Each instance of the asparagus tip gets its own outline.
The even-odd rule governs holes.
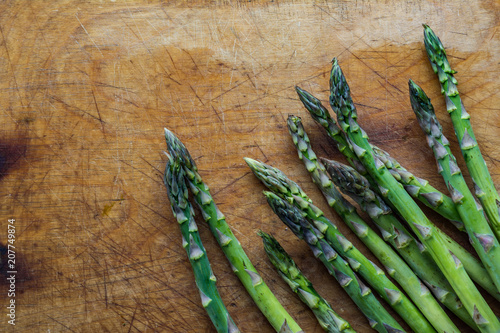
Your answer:
[[[257,166],[259,162],[253,159],[248,157],[245,157],[243,158],[247,164],[252,170]]]
[[[300,99],[304,106],[311,114],[315,119],[321,119],[328,118],[328,113],[322,104],[320,100],[305,90],[297,86],[296,91]]]

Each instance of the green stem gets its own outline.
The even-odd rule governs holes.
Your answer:
[[[196,166],[188,151],[182,142],[171,132],[165,129],[165,135],[168,147],[169,153],[173,158],[178,158],[181,162],[186,175],[186,179],[195,198],[196,202],[200,208],[204,219],[208,224],[210,229],[230,263],[233,271],[243,284],[247,291],[261,311],[265,315],[269,322],[277,332],[288,329],[295,333],[302,331],[298,325],[286,311],[268,287],[253,265],[227,223],[224,216],[218,208],[211,195],[208,187],[203,181],[197,170]]]
[[[271,262],[277,270],[281,277],[299,297],[313,312],[321,326],[324,330],[330,333],[355,333],[350,324],[336,313],[325,299],[319,295],[310,282],[301,271],[287,252],[283,249],[279,243],[273,236],[262,231],[257,232],[262,237],[266,253]]]
[[[413,271],[400,257],[375,231],[371,229],[357,213],[353,206],[346,201],[330,180],[323,164],[317,159],[301,121],[299,117],[288,116],[288,128],[300,157],[310,173],[314,183],[318,186],[329,203],[346,224],[360,239],[380,261],[384,265],[391,276],[395,279],[438,332],[460,332]],[[426,324],[422,327],[417,327],[418,320],[411,318],[408,314],[419,310],[410,307],[401,307],[398,313],[403,312],[402,318],[416,331],[421,332],[426,328]],[[338,235],[331,234],[332,222],[320,216],[329,227],[326,233],[326,237],[329,241]],[[317,219],[316,215],[309,214],[304,210],[312,220]],[[383,292],[372,285],[379,293]],[[419,312],[415,317],[420,318]]]
[[[407,192],[430,208],[449,220],[460,230],[465,230],[451,198],[445,195],[430,185],[428,181],[414,176],[403,167],[393,158],[388,153],[372,144],[373,153],[383,162],[396,180],[405,186]],[[328,111],[315,96],[296,86],[296,90],[303,104],[309,112],[314,120],[324,127],[328,134],[334,141],[338,149],[346,158],[350,165],[354,167],[360,174],[367,178],[373,188],[378,187],[350,147],[346,138],[345,134],[338,126],[336,122],[330,115]]]
[[[446,183],[450,192],[452,198],[463,221],[471,242],[497,288],[500,292],[500,245],[485,217],[482,207],[476,203],[475,199],[470,191],[450,149],[448,141],[442,132],[442,128],[435,114],[434,109],[429,99],[420,87],[410,80],[409,83],[411,104],[419,122],[420,126],[426,135],[428,143],[433,151],[439,166],[439,171]]]
[[[218,291],[216,284],[216,279],[214,275],[204,247],[199,236],[197,225],[193,217],[194,216],[191,204],[188,200],[186,183],[184,178],[185,174],[178,160],[170,158],[166,166],[164,177],[164,182],[167,188],[167,192],[173,213],[176,218],[182,233],[182,245],[186,251],[193,270],[197,287],[201,297],[202,305],[205,309],[217,331],[221,333],[235,333],[240,332],[234,323],[225,306]]]
[[[465,109],[456,86],[457,82],[453,74],[457,73],[450,66],[442,43],[429,26],[424,25],[424,40],[427,53],[433,69],[438,76],[441,86],[441,92],[445,97],[447,111],[449,112],[462,153],[471,176],[474,183],[475,193],[479,199],[483,207],[492,229],[496,236],[497,240],[500,240],[500,196],[496,190],[492,179],[485,161],[482,155],[470,122],[470,116]]]
[[[389,200],[407,222],[422,244],[427,247],[433,258],[461,300],[468,312],[482,332],[500,332],[500,323],[466,272],[461,262],[448,249],[444,239],[437,231],[435,226],[430,222],[418,206],[404,189],[402,185],[395,180],[380,159],[376,159],[366,133],[362,131],[357,121],[357,116],[354,104],[351,98],[349,88],[336,59],[334,59],[330,79],[330,103],[337,115],[337,119],[342,128],[349,138],[353,150],[374,180],[379,184],[380,190],[385,199]]]
[[[301,211],[274,193],[270,192],[264,192],[269,204],[278,217],[290,228],[299,239],[303,239],[309,245],[315,256],[324,264],[328,271],[337,281],[348,294],[368,320],[371,327],[377,331],[383,333],[400,333],[405,332],[397,322],[385,309],[379,302],[368,287],[365,286],[349,266],[349,264],[323,239],[323,235],[303,216]]]
[[[477,326],[462,305],[459,299],[446,279],[435,263],[429,253],[395,216],[392,211],[377,194],[370,189],[368,181],[354,169],[340,163],[334,161],[322,159],[322,161],[335,184],[345,193],[358,203],[362,210],[366,212],[379,228],[385,240],[391,244],[416,274],[430,289],[438,300],[476,331],[478,330]],[[484,268],[482,272],[487,274]]]
[[[385,151],[371,144],[374,155],[383,163],[394,178],[403,185],[406,191],[415,198],[419,199],[423,203],[444,217],[448,219],[460,230],[465,231],[465,228],[451,198],[431,186],[428,181],[417,177],[410,173]],[[379,187],[366,170],[352,150],[347,141],[345,135],[320,101],[312,95],[298,87],[295,87],[301,100],[315,121],[322,125],[326,130],[328,134],[335,142],[338,148],[354,168],[369,181],[370,187],[380,194]],[[500,295],[484,267],[476,258],[455,241],[439,229],[435,229],[441,234],[450,250],[457,256],[472,279],[482,287],[496,299],[500,300]]]

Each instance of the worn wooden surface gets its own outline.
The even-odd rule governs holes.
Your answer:
[[[407,98],[407,80],[411,77],[425,89],[433,100],[448,137],[456,144],[435,76],[431,72],[423,47],[421,23],[429,23],[445,43],[478,139],[496,184],[500,189],[499,86],[500,37],[497,1],[386,1],[205,2],[101,1],[5,1],[0,4],[0,158],[2,162],[0,243],[6,245],[7,219],[16,219],[16,327],[7,324],[7,285],[4,274],[0,286],[0,331],[39,332],[215,332],[200,304],[191,269],[181,245],[180,232],[171,214],[162,180],[165,144],[161,133],[166,126],[184,141],[198,164],[201,173],[244,248],[273,291],[306,332],[322,332],[313,317],[277,275],[266,258],[257,233],[258,228],[274,234],[333,306],[359,332],[370,332],[365,319],[304,245],[274,217],[261,194],[263,186],[253,177],[242,158],[248,156],[277,166],[298,182],[356,244],[360,244],[327,207],[297,157],[284,123],[288,114],[301,115],[318,155],[344,160],[301,106],[292,87],[299,85],[326,101],[331,58],[338,57],[350,84],[362,124],[374,142],[405,163],[406,167],[445,191]],[[200,220],[200,232],[219,282],[220,293],[243,332],[272,332],[234,275],[206,226]],[[462,244],[468,245],[465,238],[446,227]],[[500,315],[500,304],[489,300]],[[439,226],[445,223],[431,213]]]

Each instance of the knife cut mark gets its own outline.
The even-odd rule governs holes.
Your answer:
[[[22,107],[24,107],[23,100],[21,96],[15,73],[14,67],[13,67],[7,43],[7,41],[5,38],[2,26],[0,24],[0,32],[6,52],[7,58],[14,82],[18,96],[20,102]]]
[[[88,36],[91,41],[97,50],[100,52],[101,56],[105,56],[104,55],[100,49],[97,45],[94,40],[90,35],[78,17],[78,13],[76,13],[75,16],[78,21],[80,25]]]
[[[92,89],[91,89],[94,102],[95,106],[98,116],[98,120],[99,120],[101,124],[101,128],[104,135],[105,134],[104,121],[102,120],[100,112],[97,101],[95,95],[93,87]]]

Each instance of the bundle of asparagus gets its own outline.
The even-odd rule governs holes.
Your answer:
[[[368,136],[358,123],[358,115],[346,80],[337,60],[332,60],[329,103],[336,116],[336,122],[317,97],[296,86],[299,98],[314,120],[322,126],[351,166],[316,156],[300,117],[290,116],[287,121],[288,129],[300,158],[329,205],[381,263],[385,271],[367,258],[324,214],[298,185],[278,169],[250,158],[244,158],[252,172],[271,192],[263,192],[272,210],[298,238],[303,240],[363,313],[371,327],[378,332],[404,332],[403,328],[378,300],[372,289],[416,332],[459,332],[457,326],[443,309],[442,304],[476,332],[500,332],[500,322],[476,286],[480,286],[493,297],[500,301],[500,199],[480,151],[466,111],[458,93],[456,80],[441,42],[429,26],[424,25],[424,43],[432,68],[438,77],[465,162],[473,181],[474,191],[470,191],[435,114],[429,98],[415,82],[408,80],[411,106],[437,160],[438,170],[446,184],[449,194],[441,193],[427,181],[412,174],[385,151],[369,142]],[[233,270],[276,331],[283,332],[299,332],[300,328],[277,301],[251,263],[217,207],[186,148],[172,133],[165,130],[170,157],[164,174],[169,199],[182,231],[183,243],[193,268],[202,303],[218,332],[239,332],[217,292],[214,276],[199,236],[188,196],[188,186],[205,219],[231,264]],[[328,332],[354,332],[353,327],[336,313],[333,308],[316,290],[273,236],[259,230],[268,257],[280,276],[313,312],[322,328]],[[468,235],[479,260],[436,226],[419,207],[416,200],[432,209]],[[348,195],[372,221],[379,233],[358,214],[356,209],[341,193]]]
[[[413,81],[409,82],[411,104],[438,162],[438,171],[445,179],[451,198],[429,186],[428,182],[414,176],[382,150],[370,144],[367,135],[357,122],[357,112],[350,95],[350,89],[336,59],[333,59],[330,80],[330,104],[337,117],[339,126],[315,97],[301,89],[297,88],[300,99],[313,118],[325,128],[347,160],[358,172],[333,161],[323,160],[327,168],[318,163],[298,118],[289,117],[289,129],[302,161],[333,208],[337,203],[325,188],[329,178],[317,178],[326,169],[336,184],[353,198],[378,226],[384,239],[390,243],[426,284],[434,287],[435,296],[473,328],[483,332],[498,332],[500,328],[497,318],[472,281],[472,277],[494,296],[498,298],[498,274],[500,263],[499,246],[496,232],[498,209],[491,209],[487,220],[482,207],[473,197],[449,148],[449,143],[443,135],[430,101],[425,94]],[[460,145],[473,179],[476,195],[484,206],[498,202],[498,196],[477,146],[467,114],[459,98],[454,76],[441,43],[429,27],[424,25],[426,48],[434,71],[438,74],[446,100],[447,109],[451,114]],[[466,231],[483,264],[479,263],[428,220],[428,219],[411,197],[418,199],[453,222],[459,229]],[[414,238],[393,214],[391,207],[401,216],[418,239]],[[439,283],[430,283],[428,278],[436,278]],[[425,275],[426,271],[433,272],[432,276]],[[394,270],[388,266],[389,273]]]
[[[185,239],[185,222],[189,220],[187,232],[197,231],[196,225],[192,217],[193,213],[187,200],[188,196],[187,183],[205,220],[231,265],[232,269],[256,304],[276,331],[282,333],[302,331],[298,325],[282,306],[268,287],[253,265],[227,223],[224,216],[215,203],[209,191],[208,187],[203,181],[197,170],[196,165],[183,143],[169,130],[165,129],[165,136],[170,157],[165,174],[165,181],[173,211],[179,222]],[[231,320],[212,315],[212,310],[208,307],[214,298],[222,309],[223,305],[218,295],[214,292],[215,297],[211,297],[200,287],[207,283],[206,276],[201,277],[192,261],[207,257],[197,236],[199,242],[195,242],[193,236],[189,235],[189,248],[188,253],[195,272],[195,279],[200,289],[203,305],[207,310],[218,332],[239,332]],[[211,273],[208,280],[214,282],[216,277]],[[210,289],[215,289],[214,284],[210,283]],[[221,320],[226,321],[225,323],[218,322]],[[217,311],[222,312],[219,308]]]

